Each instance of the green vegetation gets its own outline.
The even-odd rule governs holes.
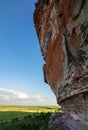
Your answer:
[[[35,113],[29,114],[29,115],[24,117],[23,119],[17,118],[11,120],[10,122],[0,123],[0,130],[46,130],[49,118],[51,114],[52,113],[47,112],[49,113]]]
[[[14,111],[27,112],[54,112],[59,110],[62,108],[59,106],[0,106],[0,111]]]
[[[0,130],[46,130],[47,126],[50,116],[53,112],[59,112],[61,111],[61,107],[59,106],[0,106]]]

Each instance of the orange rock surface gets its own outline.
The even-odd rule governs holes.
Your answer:
[[[45,62],[43,69],[44,71],[44,78],[46,83],[48,83],[56,96],[58,104],[62,105],[63,108],[68,111],[75,111],[86,112],[88,116],[88,0],[39,0],[36,4],[36,9],[34,15],[34,21],[41,49],[42,54],[44,58]]]

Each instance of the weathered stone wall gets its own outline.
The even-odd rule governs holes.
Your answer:
[[[57,102],[62,105],[65,110],[72,111],[79,111],[83,112],[88,113],[88,0],[39,0],[36,4],[36,9],[34,15],[34,21],[39,40],[42,54],[46,63],[43,68],[44,72],[44,78],[46,83],[48,83],[55,94],[57,99]]]

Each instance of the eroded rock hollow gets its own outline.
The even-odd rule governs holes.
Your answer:
[[[44,75],[45,82],[49,84],[55,95],[57,99],[57,103],[61,105],[64,110],[65,113],[70,113],[73,118],[82,120],[86,123],[88,124],[88,0],[39,0],[36,4],[36,9],[34,15],[34,21],[39,40],[42,54],[44,58],[46,65],[45,63],[43,67]]]

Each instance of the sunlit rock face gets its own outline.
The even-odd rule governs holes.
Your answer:
[[[82,113],[86,114],[88,118],[88,1],[88,0],[39,0],[36,4],[36,9],[34,15],[34,21],[39,40],[42,54],[44,58],[45,62],[44,67],[43,65],[44,76],[45,82],[48,83],[56,96],[58,104],[62,105],[62,106],[66,112],[70,111],[71,115],[75,116],[74,112]],[[77,114],[80,115],[78,118],[83,118],[86,116],[82,117],[81,115],[83,114]],[[85,119],[88,123],[87,117],[87,119]]]

